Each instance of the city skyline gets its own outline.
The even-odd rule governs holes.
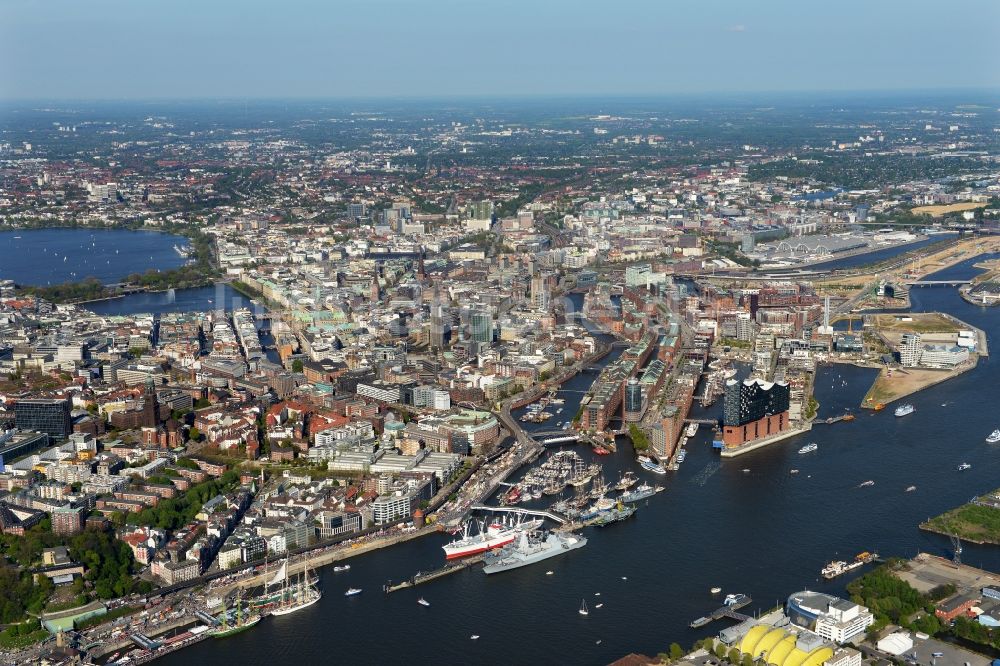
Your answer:
[[[0,100],[67,99],[308,98],[408,98],[681,95],[854,91],[992,89],[1000,85],[1000,67],[989,47],[1000,9],[995,3],[966,0],[951,8],[952,21],[941,21],[939,9],[927,2],[841,3],[830,7],[781,2],[755,7],[729,2],[674,5],[632,0],[615,11],[560,2],[534,4],[518,1],[496,10],[443,1],[416,5],[393,1],[339,4],[299,3],[291,10],[266,3],[244,3],[236,13],[230,7],[175,3],[167,7],[136,6],[118,0],[93,4],[53,3],[6,3],[0,7],[0,57],[15,65],[0,72]]]

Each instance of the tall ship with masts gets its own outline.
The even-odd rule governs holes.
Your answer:
[[[245,612],[242,596],[237,596],[234,609],[224,610],[220,616],[221,624],[211,635],[216,638],[224,638],[244,631],[254,626],[262,619],[260,614],[247,608]]]
[[[271,615],[278,616],[286,615],[310,606],[318,602],[322,595],[318,587],[309,581],[308,571],[309,571],[307,560],[303,570],[295,581],[290,581],[287,572],[282,585],[282,592],[281,601],[271,609]]]

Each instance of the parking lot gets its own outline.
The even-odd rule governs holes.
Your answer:
[[[909,570],[899,571],[897,575],[921,593],[927,593],[932,589],[944,584],[951,583],[960,591],[978,590],[986,586],[1000,586],[1000,576],[980,569],[963,565],[957,566],[951,562],[942,558],[923,553],[909,562]]]
[[[992,663],[990,659],[951,644],[931,638],[923,640],[914,635],[914,648],[901,656],[910,664],[917,664],[924,666],[988,666]]]

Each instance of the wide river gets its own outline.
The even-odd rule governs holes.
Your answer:
[[[657,654],[675,640],[685,646],[722,628],[724,620],[694,631],[687,624],[721,604],[709,591],[712,586],[752,595],[754,602],[745,612],[773,606],[804,587],[842,594],[848,578],[824,583],[817,573],[827,561],[867,550],[908,558],[921,550],[950,557],[949,540],[919,531],[917,523],[998,485],[993,473],[1000,446],[985,444],[984,437],[1000,424],[996,410],[988,409],[1000,387],[1000,363],[986,358],[974,371],[912,397],[916,412],[904,418],[857,409],[875,371],[847,366],[822,367],[815,383],[821,418],[853,410],[856,421],[816,426],[810,434],[736,459],[722,461],[710,447],[711,435],[704,427],[689,445],[689,456],[678,472],[655,478],[634,464],[630,447],[622,441],[618,453],[601,460],[609,482],[627,468],[668,490],[643,503],[633,520],[601,530],[587,528],[588,546],[541,564],[487,577],[476,567],[388,597],[381,592],[382,583],[441,566],[446,535],[435,535],[352,559],[349,573],[320,572],[324,596],[317,605],[289,616],[268,618],[252,630],[224,640],[208,640],[163,659],[163,665],[206,666],[222,663],[295,664],[359,661],[364,663],[605,664],[631,651]],[[914,311],[945,311],[987,331],[992,342],[1000,331],[1000,309],[980,309],[961,300],[953,288],[926,288],[912,291]],[[562,419],[571,418],[594,374],[583,374],[567,384]],[[967,546],[963,558],[969,564],[1000,570],[1000,548]],[[947,278],[974,275],[971,261],[944,271]],[[796,452],[807,441],[816,441],[820,449],[804,456]],[[693,416],[719,416],[721,402],[704,412],[696,407]],[[365,593],[348,599],[342,595],[349,586],[362,587]],[[576,612],[585,597],[592,612],[585,618]],[[964,461],[974,466],[964,473],[955,468]],[[425,608],[415,602],[421,595],[432,604]],[[551,429],[556,420],[536,427]],[[873,487],[858,487],[870,478]]]

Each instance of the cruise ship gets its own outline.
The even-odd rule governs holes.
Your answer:
[[[584,546],[587,542],[586,537],[576,534],[561,534],[553,532],[522,531],[517,541],[497,551],[488,552],[485,559],[484,573],[491,574],[530,565]]]
[[[911,414],[916,410],[912,404],[905,404],[896,408],[894,413],[896,417],[902,417]]]
[[[1000,442],[1000,429],[995,429],[986,439],[986,443],[993,443]]]

